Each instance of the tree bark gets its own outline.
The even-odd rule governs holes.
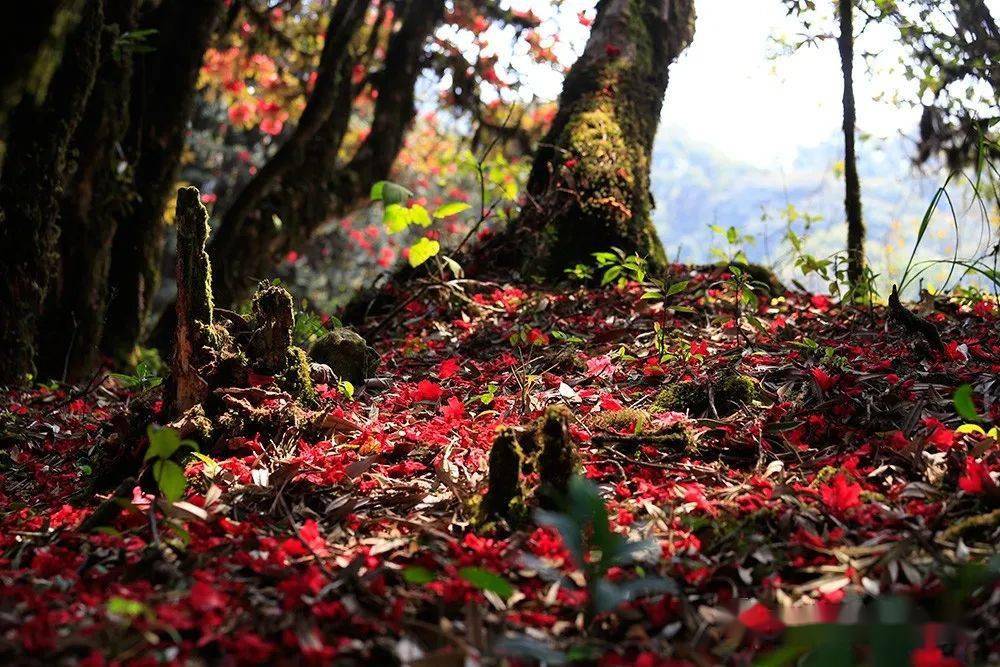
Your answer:
[[[422,54],[425,42],[443,17],[445,0],[410,0],[402,11],[400,28],[390,39],[384,66],[375,83],[379,93],[369,134],[347,166],[338,166],[338,156],[350,116],[352,90],[348,66],[336,77],[336,100],[322,125],[303,142],[302,157],[283,171],[275,186],[271,187],[252,212],[242,218],[226,216],[210,246],[210,251],[216,270],[216,297],[220,305],[228,306],[246,297],[257,280],[272,273],[276,257],[310,237],[316,228],[331,217],[352,208],[365,197],[374,183],[387,177],[415,114],[414,87],[423,65]]]
[[[37,0],[19,5],[16,20],[10,19],[0,23],[0,62],[5,64],[0,70],[0,169],[2,169],[9,114],[17,107],[25,96],[38,106],[44,100],[53,74],[60,63],[67,36],[76,26],[80,18],[83,5],[82,0]]]
[[[858,286],[864,274],[865,258],[864,244],[865,240],[865,229],[862,216],[861,192],[855,145],[856,123],[856,110],[853,85],[853,49],[854,45],[853,24],[853,0],[839,0],[839,15],[840,33],[837,40],[840,55],[843,80],[843,130],[845,146],[844,160],[845,180],[845,209],[847,221],[847,244],[848,264],[847,273],[850,286]]]
[[[590,263],[594,252],[605,251],[613,246],[645,256],[655,269],[665,266],[666,256],[651,221],[652,199],[648,188],[652,148],[668,81],[668,67],[693,39],[695,14],[693,0],[602,0],[585,51],[567,74],[554,123],[537,153],[527,188],[529,202],[513,229],[512,248],[532,247],[528,257],[517,257],[528,270],[551,277],[561,275],[566,267],[579,262]]]
[[[203,329],[213,324],[212,271],[206,247],[209,230],[208,214],[200,199],[200,192],[195,187],[184,187],[178,192],[176,200],[176,221],[178,240],[176,271],[178,290],[176,305],[177,320],[171,382],[175,392],[171,400],[171,410],[179,415],[204,399],[207,388],[196,367],[195,355]]]
[[[163,1],[140,18],[138,28],[156,30],[147,43],[153,50],[136,58],[130,104],[130,126],[125,144],[125,155],[130,164],[134,186],[130,212],[121,220],[113,242],[109,281],[114,291],[109,299],[106,325],[102,345],[103,351],[119,361],[128,360],[142,337],[153,297],[159,282],[159,267],[163,249],[164,212],[176,180],[196,92],[196,83],[203,57],[226,3],[222,0],[192,0],[188,2]]]
[[[43,376],[75,381],[85,379],[95,366],[105,317],[108,288],[107,281],[113,235],[127,208],[128,188],[119,171],[121,142],[128,124],[128,103],[132,70],[130,53],[119,42],[121,35],[135,28],[139,0],[105,0],[105,29],[102,37],[101,62],[94,87],[70,148],[76,164],[61,204],[59,246],[61,261],[47,298],[40,335],[39,369]]]
[[[10,118],[10,136],[0,186],[0,384],[22,383],[33,373],[39,314],[49,286],[49,279],[57,258],[58,228],[56,224],[59,200],[65,183],[67,146],[80,119],[92,88],[99,57],[103,18],[101,2],[90,2],[85,5],[79,24],[68,38],[63,59],[51,82],[45,104],[38,107],[33,99],[23,99]]]
[[[351,73],[354,61],[350,48],[370,2],[366,0],[346,0],[337,3],[332,11],[317,71],[316,83],[298,124],[289,139],[243,188],[222,217],[212,248],[213,255],[220,258],[238,256],[251,263],[234,264],[231,270],[221,269],[225,265],[220,261],[216,284],[220,302],[228,305],[248,291],[255,282],[254,276],[262,275],[270,269],[262,263],[271,257],[266,249],[276,215],[283,225],[285,220],[272,200],[265,206],[265,200],[284,197],[289,197],[296,186],[295,178],[301,178],[304,163],[313,174],[306,177],[315,180],[327,164],[329,154],[336,158],[351,115]],[[294,178],[286,178],[294,172]]]

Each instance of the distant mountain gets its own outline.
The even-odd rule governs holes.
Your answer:
[[[735,160],[689,137],[672,135],[667,126],[658,138],[654,148],[652,188],[656,205],[654,220],[671,257],[678,254],[684,261],[705,261],[711,259],[710,248],[725,246],[709,229],[708,225],[734,226],[757,237],[756,243],[746,250],[753,261],[775,261],[785,252],[781,244],[786,229],[780,213],[790,203],[799,211],[822,216],[809,233],[808,242],[815,255],[826,255],[842,249],[845,239],[842,178],[835,171],[841,160],[842,141],[835,135],[821,145],[801,149],[791,167],[784,168]],[[898,273],[908,258],[920,221],[937,188],[944,182],[945,173],[921,173],[910,163],[911,145],[904,137],[883,140],[870,138],[859,143],[860,166],[865,221],[868,228],[868,253],[878,272]],[[951,216],[938,216],[928,236],[927,254],[939,256],[954,249]],[[975,211],[962,211],[958,211],[964,223],[962,249],[972,251],[968,243],[979,240],[979,233],[971,233],[982,223]]]

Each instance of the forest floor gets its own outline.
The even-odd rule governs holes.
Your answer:
[[[89,492],[111,424],[139,398],[109,379],[94,386],[9,393],[0,409],[0,658],[4,663],[159,664],[491,664],[501,655],[524,664],[576,661],[606,665],[704,665],[769,659],[781,665],[818,646],[824,664],[956,665],[1000,660],[1000,609],[996,559],[1000,516],[997,441],[967,426],[956,410],[955,391],[968,384],[986,430],[1000,419],[1000,320],[989,301],[970,307],[943,300],[914,307],[941,331],[943,353],[888,319],[885,309],[841,309],[825,297],[794,293],[758,304],[759,329],[734,321],[734,299],[717,277],[698,272],[673,302],[693,312],[666,311],[636,287],[542,289],[531,285],[467,281],[427,292],[384,322],[373,316],[360,330],[383,357],[376,375],[348,398],[332,387],[319,387],[327,433],[246,434],[202,449],[209,459],[190,459],[186,501],[170,506],[137,485],[108,526],[81,525],[114,491]],[[474,497],[485,488],[488,455],[498,426],[528,424],[557,402],[573,411],[569,430],[585,476],[597,484],[613,531],[639,545],[614,562],[591,552],[583,572],[557,531],[528,516],[514,530],[475,523]],[[536,517],[572,533],[569,513]],[[718,383],[737,374],[753,378],[737,392]],[[664,323],[665,362],[656,351],[654,323]],[[278,394],[256,406],[274,412],[290,408]],[[602,538],[599,527],[576,536],[592,546]],[[659,433],[690,433],[687,445]]]

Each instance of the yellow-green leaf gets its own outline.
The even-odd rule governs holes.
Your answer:
[[[405,230],[409,225],[411,221],[411,217],[409,209],[399,204],[391,204],[385,207],[383,221],[389,234],[395,234]]]
[[[412,223],[419,225],[422,227],[429,227],[432,223],[432,219],[426,208],[418,204],[416,204],[410,207],[410,219]]]
[[[425,237],[420,240],[410,247],[409,252],[409,263],[414,268],[422,264],[435,255],[440,251],[440,245],[438,241],[431,240]]]
[[[467,203],[461,202],[451,202],[442,206],[435,211],[434,217],[440,219],[449,217],[464,212],[472,207]]]

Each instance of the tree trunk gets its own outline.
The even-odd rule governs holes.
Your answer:
[[[139,28],[156,30],[147,41],[153,52],[137,56],[130,103],[130,126],[125,144],[125,156],[131,165],[134,188],[130,213],[120,222],[113,242],[109,281],[114,291],[110,296],[102,350],[119,361],[129,359],[142,336],[153,296],[158,285],[164,233],[164,211],[174,186],[196,93],[196,84],[203,57],[225,4],[224,0],[192,0],[188,2],[163,2],[139,19]]]
[[[216,271],[216,297],[220,305],[228,306],[246,297],[256,280],[271,274],[276,257],[310,237],[316,228],[333,216],[351,209],[366,196],[374,183],[387,177],[415,113],[414,86],[423,66],[422,53],[425,43],[443,16],[445,0],[410,0],[401,14],[401,27],[390,39],[383,68],[375,84],[379,93],[369,134],[347,167],[338,166],[338,155],[350,115],[352,89],[346,67],[337,80],[337,99],[325,121],[304,144],[303,156],[282,173],[279,186],[275,185],[250,214],[240,220],[226,216],[210,246],[210,251]]]
[[[843,130],[845,146],[845,207],[847,222],[848,279],[851,286],[857,286],[863,276],[865,263],[864,243],[865,239],[865,230],[862,215],[861,193],[855,146],[856,112],[853,85],[853,0],[839,0],[839,13],[840,33],[837,39],[840,55],[843,78]]]
[[[61,205],[59,246],[61,263],[48,296],[40,336],[39,370],[43,376],[82,381],[95,365],[106,312],[111,244],[118,223],[127,209],[128,188],[118,170],[120,145],[128,123],[129,89],[132,71],[130,53],[122,48],[118,41],[121,35],[135,28],[138,0],[105,0],[105,28],[102,40],[102,61],[92,93],[71,145],[71,151],[75,158],[75,170],[70,179]]]
[[[170,397],[172,413],[179,414],[204,400],[207,388],[196,367],[195,356],[203,328],[212,326],[213,320],[212,271],[206,247],[209,230],[208,214],[201,201],[199,191],[193,187],[184,187],[178,192],[176,200],[176,222],[178,243],[176,265],[178,292],[176,304],[176,343],[173,356],[171,383],[176,392]]]
[[[652,149],[668,79],[668,68],[693,38],[695,14],[693,0],[602,0],[585,51],[567,75],[559,102],[559,113],[536,155],[528,185],[529,202],[514,228],[516,238],[512,247],[534,247],[528,258],[518,257],[529,271],[557,276],[574,263],[592,263],[592,253],[616,247],[645,256],[654,268],[664,267],[666,256],[651,221],[652,199],[648,188]]]
[[[254,277],[266,274],[270,268],[263,263],[271,258],[267,248],[274,227],[273,216],[278,216],[284,225],[285,218],[272,202],[264,206],[267,199],[292,197],[305,163],[311,174],[306,179],[317,180],[324,168],[333,169],[327,162],[337,157],[351,114],[351,74],[354,63],[351,46],[370,2],[366,0],[346,0],[337,3],[332,11],[317,71],[316,83],[298,124],[289,139],[243,188],[222,217],[212,248],[216,257],[243,257],[244,263],[233,263],[232,270],[224,270],[225,263],[218,262],[216,289],[221,303],[229,305],[245,293],[256,282]]]
[[[33,373],[39,315],[57,257],[59,199],[65,183],[67,146],[81,117],[92,88],[99,57],[103,18],[101,2],[90,2],[85,5],[79,24],[68,38],[62,63],[53,77],[45,103],[39,108],[32,99],[23,99],[10,118],[10,135],[0,187],[0,384],[22,383]]]
[[[82,0],[37,0],[19,5],[16,19],[10,18],[0,24],[0,60],[4,65],[0,70],[0,169],[2,169],[9,114],[17,107],[25,96],[38,106],[45,98],[51,78],[60,63],[67,36],[78,23],[83,5]]]

